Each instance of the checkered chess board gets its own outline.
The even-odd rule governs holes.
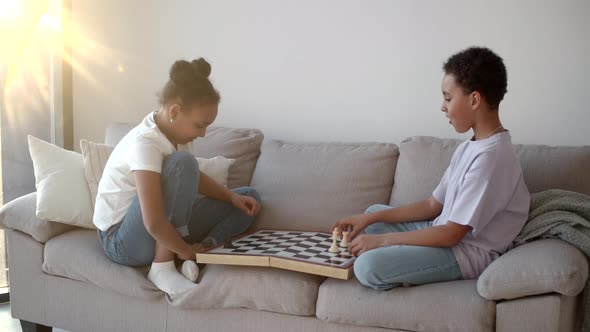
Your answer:
[[[251,255],[254,256],[269,256],[296,260],[315,264],[326,265],[333,267],[345,268],[350,266],[355,258],[348,252],[347,248],[340,248],[340,253],[330,253],[328,250],[332,243],[332,234],[317,232],[283,231],[262,230],[232,241],[234,248],[225,248],[221,246],[208,251],[207,254]]]

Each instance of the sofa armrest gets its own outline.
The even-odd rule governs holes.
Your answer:
[[[14,229],[25,233],[31,236],[39,242],[44,243],[53,237],[66,232],[77,228],[77,227],[61,223],[42,220],[36,217],[36,192],[34,192],[20,197],[4,205],[0,210],[0,227]]]
[[[554,292],[569,296],[576,296],[583,290],[588,276],[588,260],[580,250],[564,241],[556,239],[543,239],[524,244],[509,251],[498,258],[488,266],[480,276],[477,282],[478,293],[483,297],[489,300],[512,299],[528,296]]]

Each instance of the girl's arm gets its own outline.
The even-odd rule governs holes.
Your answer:
[[[146,229],[155,240],[171,251],[181,256],[190,257],[194,256],[194,251],[190,245],[185,242],[165,216],[161,189],[160,174],[156,172],[139,170],[134,172],[144,225]]]
[[[200,178],[198,192],[211,198],[227,202],[240,209],[250,216],[256,215],[260,208],[260,204],[252,197],[240,195],[230,190],[219,184],[202,172],[200,172]]]
[[[204,173],[200,171],[200,178],[198,192],[201,194],[214,199],[224,201],[230,203],[232,202],[231,198],[235,193],[219,184],[212,179]]]

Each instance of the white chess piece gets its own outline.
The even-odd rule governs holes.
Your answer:
[[[348,248],[349,244],[348,243],[348,237],[349,231],[343,231],[343,238],[340,245],[341,247]]]
[[[330,247],[328,251],[332,253],[339,253],[340,251],[337,244],[338,233],[338,229],[336,228],[334,228],[332,233],[333,237],[332,235],[333,242],[331,247]]]

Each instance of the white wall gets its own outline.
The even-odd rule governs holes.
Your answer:
[[[442,64],[448,56],[471,45],[487,45],[503,57],[508,69],[508,93],[500,108],[503,122],[512,132],[514,142],[559,145],[590,145],[590,112],[587,102],[590,90],[590,0],[550,1],[485,1],[453,0],[441,1],[335,0],[163,1],[73,0],[73,21],[78,37],[74,37],[74,139],[87,138],[101,142],[107,124],[116,121],[136,122],[157,106],[156,94],[166,81],[170,65],[178,58],[191,59],[202,55],[213,64],[212,80],[223,97],[216,125],[260,128],[267,137],[300,141],[377,141],[398,142],[407,136],[424,135],[467,138],[455,133],[440,111]]]

